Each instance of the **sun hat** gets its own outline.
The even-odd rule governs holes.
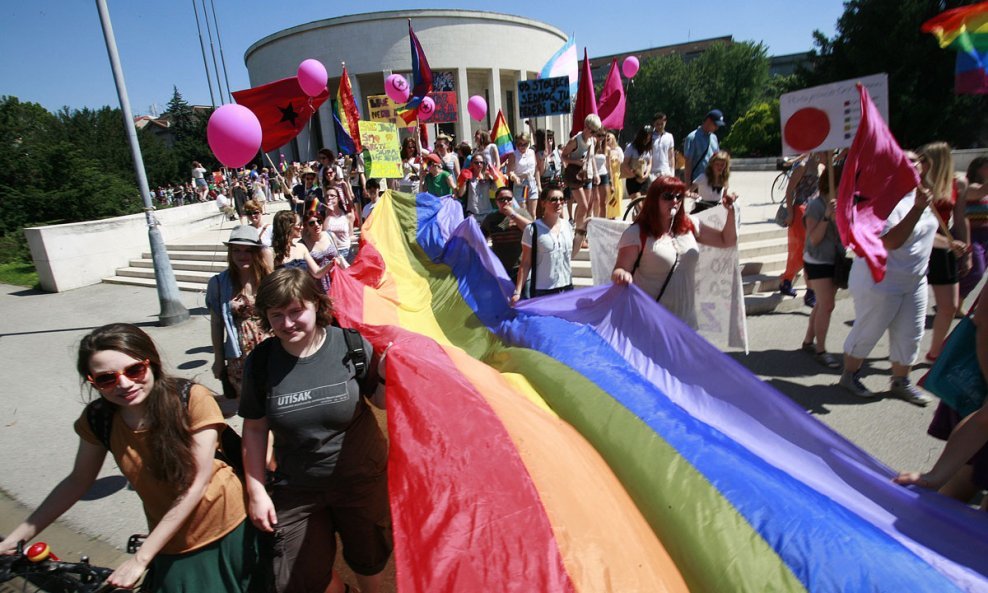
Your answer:
[[[232,231],[229,240],[223,243],[226,245],[245,245],[255,247],[260,247],[261,243],[258,229],[249,225],[237,225]]]

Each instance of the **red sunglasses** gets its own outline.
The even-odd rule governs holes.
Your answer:
[[[148,359],[130,365],[119,371],[101,373],[95,376],[91,375],[87,375],[87,381],[99,389],[109,389],[117,386],[120,375],[126,376],[130,381],[143,381],[150,363]]]

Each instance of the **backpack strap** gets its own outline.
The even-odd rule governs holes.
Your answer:
[[[367,375],[368,366],[367,363],[367,356],[360,333],[356,330],[351,328],[341,328],[347,345],[347,355],[345,361],[349,361],[354,365],[357,379],[364,379]]]
[[[87,421],[90,429],[106,449],[110,451],[110,437],[112,429],[112,421],[115,411],[112,405],[101,397],[87,404],[85,409]]]
[[[535,220],[531,224],[532,229],[530,279],[529,298],[533,298],[536,296],[535,292],[537,287],[536,282],[536,275],[538,251],[538,227]]]

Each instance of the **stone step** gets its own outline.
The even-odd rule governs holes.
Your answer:
[[[152,278],[127,277],[121,276],[114,276],[101,279],[104,283],[147,287],[156,288],[156,281]],[[206,283],[176,281],[179,290],[189,292],[194,292],[203,293],[206,289]]]
[[[571,260],[571,274],[573,278],[592,278],[591,262],[588,260]]]
[[[213,274],[219,273],[227,268],[227,261],[204,261],[192,260],[170,259],[171,267],[175,270],[209,272]],[[153,268],[153,260],[148,258],[144,259],[130,260],[130,267],[139,268]]]
[[[215,275],[215,272],[190,271],[174,270],[176,281],[192,283],[198,283],[205,287],[211,277]],[[128,267],[118,268],[116,272],[117,276],[154,279],[155,275],[153,268]]]
[[[788,252],[788,242],[786,238],[772,238],[754,241],[744,241],[739,243],[739,259],[746,260],[759,259],[763,256],[771,255]]]
[[[177,261],[221,262],[225,263],[227,260],[227,252],[226,247],[221,245],[222,249],[210,251],[203,250],[199,251],[179,250],[174,250],[167,245],[166,248],[170,260]],[[151,252],[145,252],[141,254],[141,259],[148,260],[152,259]]]

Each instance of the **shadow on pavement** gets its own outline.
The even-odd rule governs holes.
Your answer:
[[[111,495],[127,487],[127,479],[121,475],[114,475],[97,479],[87,493],[82,496],[81,500],[86,501],[98,500]]]
[[[8,293],[11,296],[23,297],[44,295],[47,294],[52,294],[36,288],[30,288],[14,292]]]
[[[18,332],[0,333],[0,338],[7,337],[46,334],[69,332],[75,332],[90,331],[99,326],[88,326],[86,327],[77,327],[67,328],[47,329],[30,331]],[[140,327],[158,327],[157,321],[144,321],[142,322],[134,322],[131,324]]]
[[[815,415],[826,415],[830,413],[827,405],[861,405],[879,401],[883,398],[865,399],[854,396],[836,384],[839,377],[835,374],[833,384],[819,385],[804,385],[780,379],[771,379],[766,382],[787,396],[803,408]]]
[[[207,364],[207,361],[202,359],[197,359],[178,364],[177,368],[181,370],[189,370],[198,368],[203,366]]]

